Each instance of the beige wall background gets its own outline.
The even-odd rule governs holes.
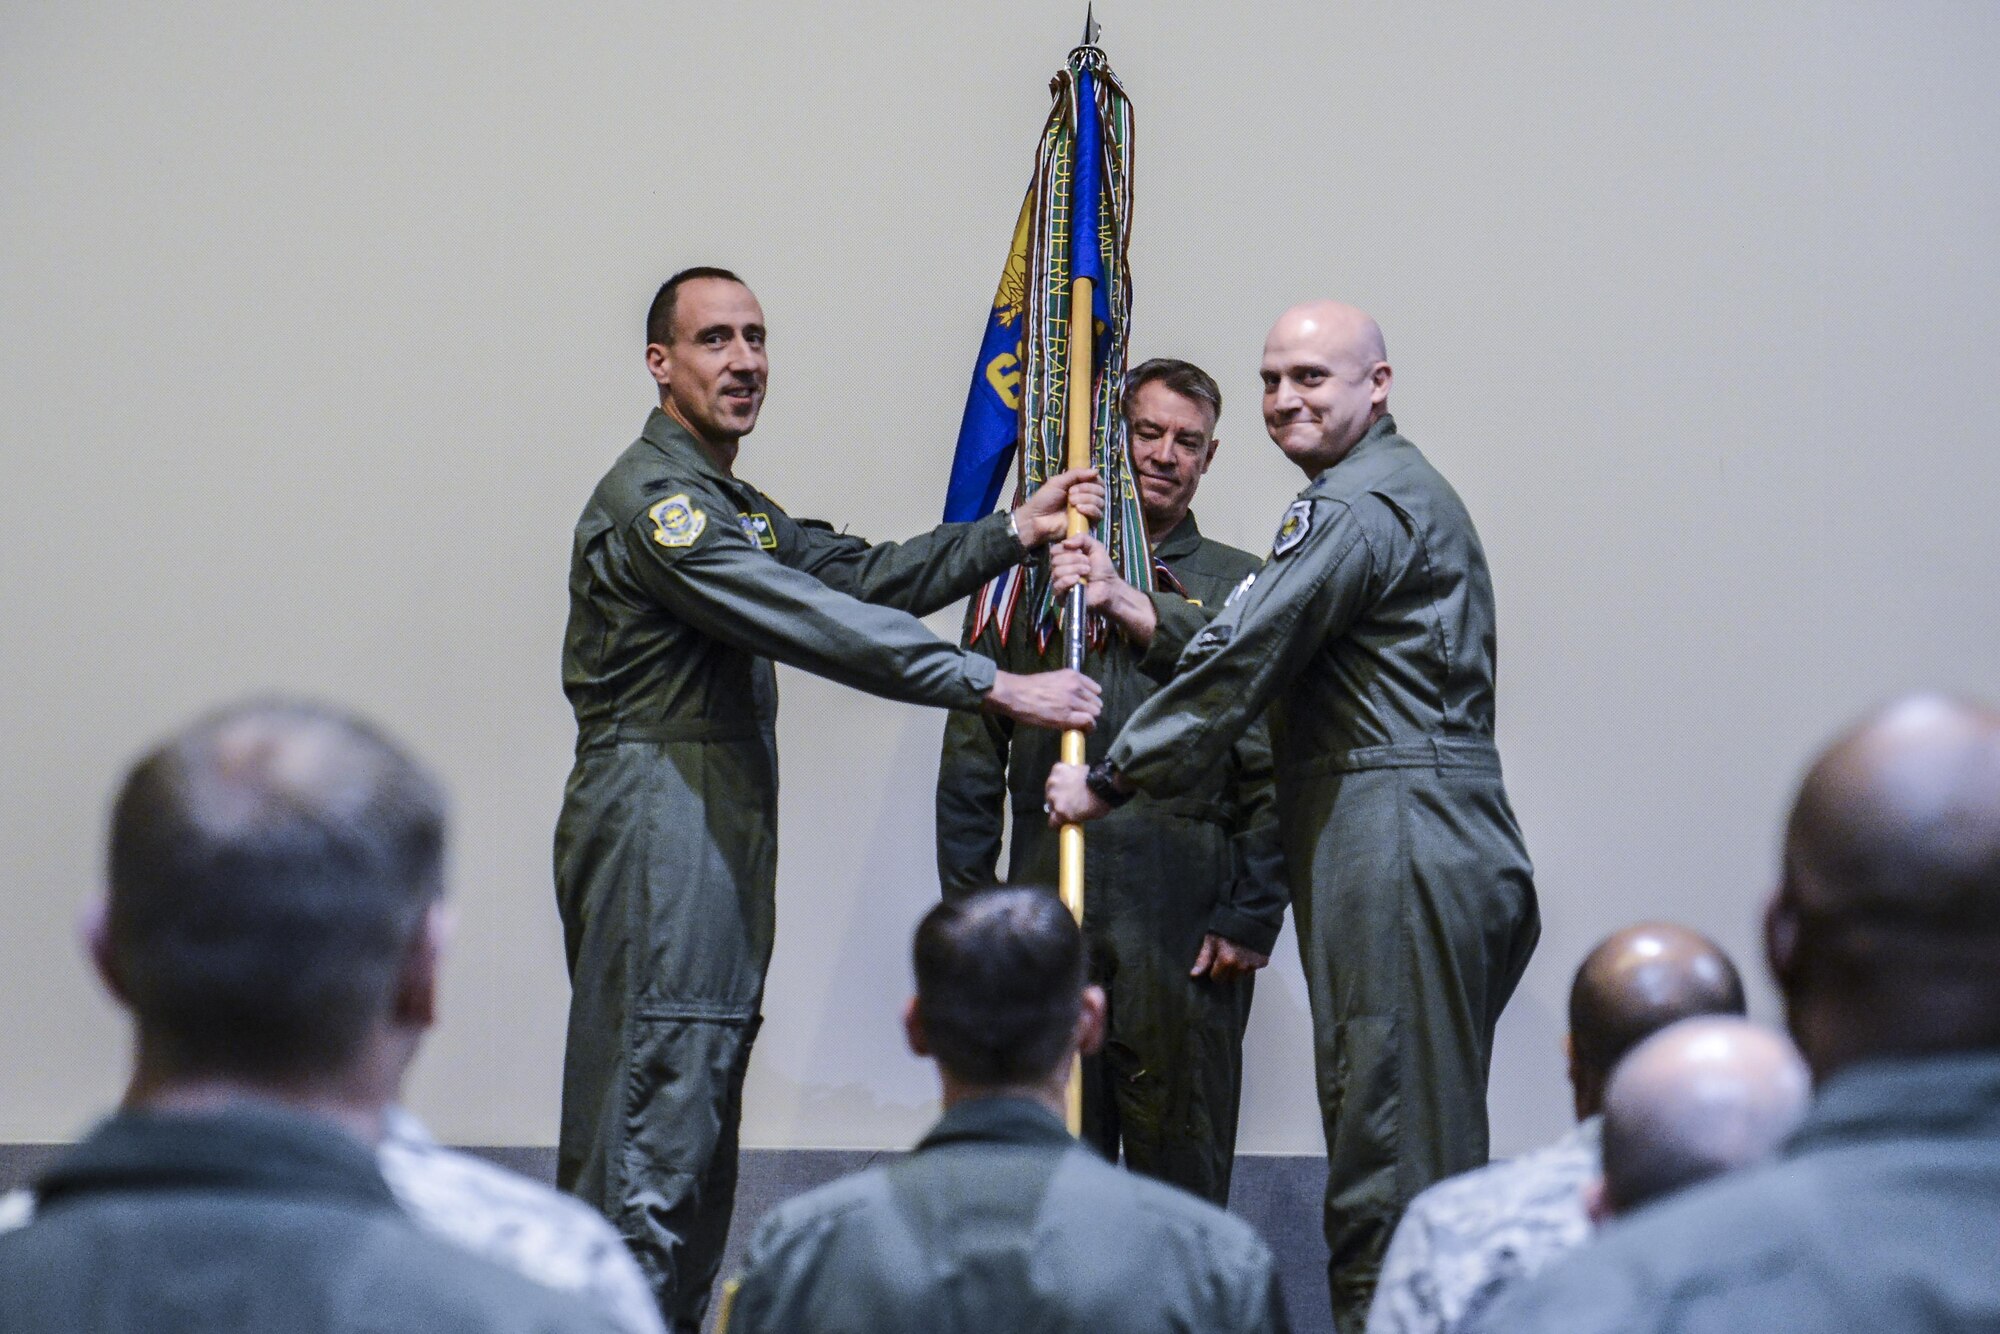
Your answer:
[[[74,915],[96,889],[106,794],[133,752],[216,700],[271,690],[333,696],[381,718],[445,771],[458,800],[454,885],[461,921],[444,1020],[411,1093],[444,1136],[471,1143],[552,1141],[566,995],[547,853],[573,731],[557,679],[569,524],[648,406],[639,328],[652,286],[682,263],[724,262],[750,277],[772,322],[773,393],[742,467],[791,508],[886,538],[935,522],[965,385],[1056,67],[1081,26],[1074,1],[997,4],[62,3],[0,11],[0,822],[0,1141],[67,1138],[117,1093],[124,1035],[72,948]],[[1760,977],[1754,925],[1793,775],[1827,732],[1883,694],[1926,684],[1996,697],[2000,364],[2000,9],[1988,4],[1175,5],[1102,0],[1097,17],[1138,114],[1135,355],[1184,354],[1212,368],[1226,390],[1222,451],[1197,508],[1214,535],[1259,549],[1299,481],[1262,436],[1254,372],[1263,329],[1291,300],[1333,293],[1370,307],[1389,333],[1399,421],[1461,488],[1483,528],[1502,604],[1501,744],[1544,894],[1543,948],[1502,1027],[1491,1092],[1499,1150],[1550,1136],[1566,1115],[1558,1048],[1568,973],[1592,939],[1636,917],[1665,914],[1712,930]],[[753,1145],[901,1145],[933,1114],[928,1070],[898,1047],[907,929],[931,897],[930,786],[942,718],[786,674],[780,937],[745,1121]],[[1250,1045],[1243,1148],[1316,1152],[1304,991],[1289,939],[1260,988]]]

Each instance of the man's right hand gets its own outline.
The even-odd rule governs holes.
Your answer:
[[[1158,613],[1151,600],[1124,580],[1113,563],[1107,548],[1091,534],[1079,533],[1051,548],[1050,567],[1053,594],[1059,598],[1080,581],[1086,584],[1086,605],[1110,618],[1134,645],[1142,649],[1150,645],[1158,625]]]
[[[1024,674],[999,671],[984,703],[985,710],[1030,725],[1057,730],[1076,729],[1090,731],[1101,709],[1101,686],[1091,678],[1069,668],[1042,673]]]

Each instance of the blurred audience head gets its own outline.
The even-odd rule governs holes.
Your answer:
[[[1599,1187],[1586,1200],[1593,1216],[1600,1224],[1697,1183],[1768,1158],[1803,1119],[1811,1096],[1811,1076],[1795,1047],[1783,1035],[1740,1018],[1710,1017],[1683,1020],[1645,1039],[1619,1063],[1606,1089],[1602,1138],[1603,1170]]]
[[[1606,1083],[1621,1058],[1647,1037],[1677,1021],[1704,1015],[1744,1015],[1745,999],[1740,976],[1726,953],[1706,936],[1671,922],[1645,922],[1621,929],[1604,939],[1588,954],[1574,976],[1569,1003],[1569,1066],[1577,1118],[1595,1115],[1601,1108]]]
[[[919,922],[912,949],[917,992],[906,1010],[905,1023],[912,1051],[936,1060],[948,1083],[966,1094],[1060,1083],[1067,1076],[1070,1056],[1079,1049],[1094,1050],[1102,1035],[1104,1003],[1100,989],[1086,985],[1086,959],[1080,930],[1057,896],[1043,889],[997,888],[938,904]]]
[[[1766,935],[1772,970],[1786,1001],[1789,1026],[1820,1079],[1857,1060],[2000,1049],[2000,714],[1973,702],[1928,695],[1907,697],[1879,709],[1830,745],[1807,771],[1788,823],[1781,880],[1766,915]]]
[[[379,1080],[399,1073],[434,1014],[445,820],[443,793],[432,777],[372,726],[336,710],[303,703],[257,703],[213,713],[165,742],[134,764],[116,797],[109,830],[108,899],[89,930],[92,954],[106,983],[134,1015],[139,1037],[139,1085],[173,1080],[216,1079],[280,1085],[328,1080],[362,1069]]]

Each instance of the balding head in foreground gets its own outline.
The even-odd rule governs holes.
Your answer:
[[[1262,357],[1263,411],[1268,433],[1280,449],[1311,478],[1340,462],[1386,410],[1393,375],[1380,326],[1363,311],[1340,302],[1323,300],[1296,305],[1280,315],[1267,336]]]
[[[1569,1074],[1579,1121],[1600,1111],[1607,1079],[1622,1057],[1644,1039],[1669,1025],[1700,1015],[1744,1015],[1745,997],[1739,973],[1725,952],[1705,935],[1671,922],[1645,922],[1621,929],[1601,941],[1584,959],[1573,980],[1569,1003]]]
[[[1791,1030],[1816,1078],[1811,1107],[1771,1160],[1636,1211],[1567,1262],[1501,1297],[1465,1334],[1681,1334],[1762,1329],[1992,1331],[2000,1300],[1993,1221],[2000,1216],[2000,715],[1976,703],[1918,695],[1881,708],[1827,747],[1806,772],[1788,824],[1780,883],[1767,914],[1767,945]]]
[[[1604,1098],[1602,1182],[1590,1208],[1599,1223],[1710,1178],[1766,1159],[1802,1120],[1811,1096],[1811,1077],[1795,1047],[1782,1035],[1740,1018],[1711,1017],[1683,1020],[1647,1038],[1617,1066]]]
[[[1984,706],[1937,696],[1916,696],[1889,704],[1836,741],[1808,771],[1789,821],[1781,882],[1766,918],[1772,971],[1785,995],[1791,1030],[1818,1078],[1867,1058],[2000,1049],[2000,715]]]
[[[331,1114],[366,1139],[378,1135],[380,1106],[392,1099],[419,1037],[434,1018],[444,831],[443,795],[431,776],[368,724],[338,711],[307,704],[258,703],[215,714],[168,741],[135,765],[116,801],[111,825],[108,898],[90,942],[102,975],[136,1019],[138,1060],[129,1101],[137,1105],[207,1097],[216,1087],[256,1088]]]

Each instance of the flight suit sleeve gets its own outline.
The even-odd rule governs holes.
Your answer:
[[[1158,684],[1171,679],[1181,656],[1189,642],[1212,621],[1218,611],[1169,592],[1155,591],[1150,596],[1156,615],[1156,625],[1152,641],[1138,660],[1138,669]]]
[[[1170,681],[1134,713],[1105,755],[1130,787],[1158,796],[1177,796],[1189,790],[1224,762],[1231,748],[1328,638],[1343,632],[1362,608],[1373,574],[1373,557],[1363,530],[1344,501],[1316,498],[1304,502],[1311,516],[1294,543],[1272,557],[1249,585],[1240,589],[1218,617],[1191,640]]]
[[[1272,758],[1267,722],[1261,717],[1254,721],[1234,747],[1234,776],[1227,796],[1231,809],[1232,878],[1211,913],[1208,931],[1267,956],[1273,952],[1290,897],[1277,821]]]
[[[935,795],[936,857],[941,890],[948,900],[996,883],[1008,793],[1007,772],[1013,729],[1011,719],[962,709],[947,715]],[[991,632],[968,644],[969,651],[998,660]],[[968,607],[964,640],[969,639],[974,609]]]
[[[806,573],[774,560],[738,526],[735,508],[705,489],[694,488],[653,502],[615,536],[624,546],[625,563],[646,596],[690,625],[726,643],[885,698],[954,709],[978,709],[995,680],[992,661],[942,641],[907,612],[857,601]]]
[[[771,516],[780,527],[777,556],[784,563],[853,598],[923,616],[952,604],[1026,556],[1008,512],[997,512],[975,522],[946,524],[906,541],[872,544],[857,536],[834,532],[830,527],[797,521],[778,511]]]

